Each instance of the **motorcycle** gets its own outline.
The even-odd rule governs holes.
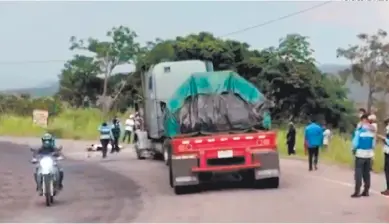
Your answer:
[[[57,161],[63,160],[63,156],[57,156],[62,149],[61,146],[58,151],[50,154],[39,155],[38,159],[34,159],[31,161],[33,164],[37,164],[37,178],[39,187],[40,195],[45,197],[46,206],[50,206],[54,202],[54,198],[59,191],[59,170],[57,166]],[[32,148],[31,151],[36,152]]]

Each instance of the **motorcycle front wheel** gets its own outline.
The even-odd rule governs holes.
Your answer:
[[[44,187],[43,191],[45,198],[46,206],[50,206],[54,201],[54,198],[52,193],[54,189],[53,188],[53,181],[51,177],[51,175],[43,175],[43,187]]]

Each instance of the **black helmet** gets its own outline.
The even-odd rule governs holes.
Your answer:
[[[107,126],[107,122],[103,122],[102,125],[103,126]]]

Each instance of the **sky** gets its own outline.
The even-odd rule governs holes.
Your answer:
[[[203,1],[193,2],[189,1],[153,2],[149,1],[137,2],[133,1],[119,2],[112,1],[106,2],[101,1],[77,2],[64,1],[6,2],[1,1],[0,6],[0,89],[21,88],[40,86],[47,84],[56,80],[65,61],[71,58],[74,53],[69,50],[69,42],[70,36],[104,38],[107,31],[114,26],[125,25],[137,32],[140,44],[156,38],[172,38],[202,31],[207,31],[219,36],[308,8],[320,3],[319,1],[304,2],[284,1],[259,1],[253,2],[213,1]],[[229,36],[228,38],[246,42],[253,48],[259,49],[277,45],[280,38],[289,33],[297,33],[309,37],[317,61],[322,64],[346,64],[347,61],[336,58],[336,48],[358,43],[355,35],[362,32],[373,34],[380,28],[389,31],[389,2],[376,2],[332,2],[314,10],[264,26]],[[36,61],[51,61],[55,62],[36,63]],[[128,70],[128,67],[122,67],[120,71]]]

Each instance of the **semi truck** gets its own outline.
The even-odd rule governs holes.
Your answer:
[[[270,130],[271,121],[265,98],[255,86],[233,71],[221,71],[215,72],[211,63],[197,60],[190,60],[186,61],[164,62],[151,67],[143,77],[144,104],[142,108],[145,127],[143,131],[138,131],[138,141],[136,147],[138,158],[143,159],[150,156],[156,159],[163,160],[168,167],[169,183],[176,194],[186,193],[190,189],[203,183],[211,181],[220,174],[235,174],[241,180],[255,187],[261,187],[278,188],[280,175],[279,155],[277,149],[276,132]]]

